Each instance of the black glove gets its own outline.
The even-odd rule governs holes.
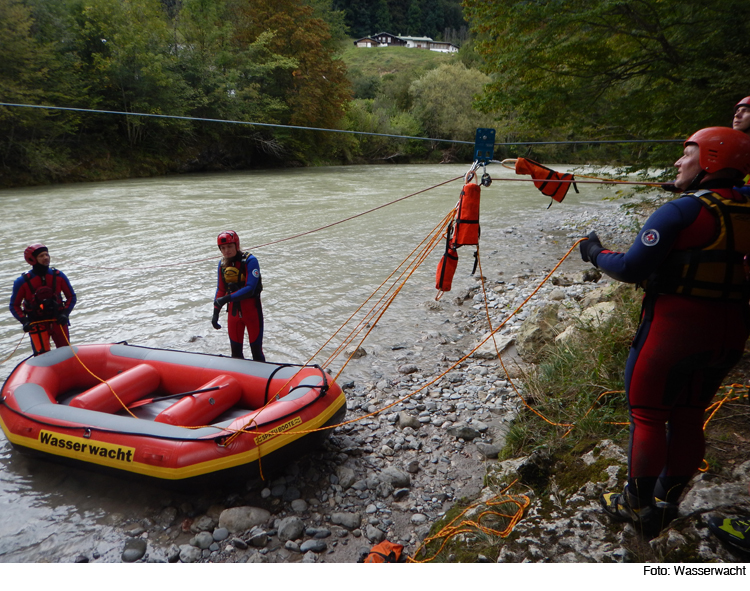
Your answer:
[[[27,333],[30,332],[32,325],[31,327],[32,322],[30,318],[26,317],[22,319],[22,321],[23,331]]]
[[[231,295],[226,295],[216,299],[214,303],[214,306],[220,310],[225,304],[231,300]]]
[[[582,259],[585,262],[590,262],[596,267],[596,258],[600,252],[604,249],[596,233],[592,231],[588,236],[588,239],[580,243],[579,247]]]
[[[681,189],[677,188],[674,183],[675,182],[668,182],[670,183],[665,183],[661,184],[661,188],[666,191],[676,193],[680,193]]]
[[[215,306],[212,318],[211,323],[214,329],[218,330],[221,329],[221,325],[218,322],[219,314],[221,309],[220,308]]]
[[[67,312],[66,311],[62,311],[57,314],[56,321],[62,326],[67,326],[69,322],[69,317]]]

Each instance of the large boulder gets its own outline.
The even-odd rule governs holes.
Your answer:
[[[255,526],[260,525],[268,521],[270,517],[270,512],[261,508],[246,506],[241,507],[235,507],[222,511],[219,518],[219,527],[225,528],[232,533],[242,532],[250,529]]]
[[[522,360],[528,363],[538,363],[541,359],[541,354],[544,347],[553,342],[557,334],[558,314],[559,304],[552,303],[535,308],[523,322],[516,336],[515,343],[518,353]]]

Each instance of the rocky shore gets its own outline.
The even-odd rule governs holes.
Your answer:
[[[703,474],[694,480],[680,507],[680,518],[652,543],[640,542],[632,527],[613,524],[597,508],[600,492],[622,487],[626,472],[625,450],[608,440],[580,457],[582,464],[605,461],[606,480],[593,480],[570,492],[556,489],[554,470],[541,453],[501,462],[497,458],[520,404],[510,382],[522,390],[521,376],[530,368],[525,360],[541,340],[560,337],[583,313],[598,318],[607,312],[605,291],[612,285],[592,272],[575,252],[549,282],[495,335],[508,375],[501,366],[491,341],[462,361],[489,332],[480,282],[474,280],[436,301],[428,299],[421,303],[436,319],[411,342],[395,343],[389,348],[363,346],[351,363],[353,378],[340,381],[347,394],[347,419],[366,418],[335,429],[324,446],[266,478],[238,485],[237,491],[186,497],[165,493],[146,519],[130,523],[125,516],[112,516],[113,523],[124,530],[130,539],[119,551],[121,561],[240,563],[355,562],[383,539],[402,544],[411,556],[434,525],[460,500],[488,500],[530,467],[546,473],[552,484],[549,499],[540,499],[522,479],[513,492],[529,496],[531,504],[509,538],[496,540],[495,553],[474,556],[478,562],[505,562],[738,561],[748,559],[723,547],[708,531],[704,521],[711,515],[750,513],[750,461],[739,462],[732,470]],[[524,236],[552,252],[564,252],[576,239],[595,227],[606,245],[626,249],[633,236],[634,219],[623,211],[607,220],[591,219],[585,212],[558,216],[553,230],[540,221],[537,236]],[[503,322],[541,282],[547,270],[521,269],[511,274],[501,267],[500,256],[483,255],[487,301],[493,328]],[[106,557],[81,555],[80,562]],[[518,239],[511,228],[505,228],[508,239]]]

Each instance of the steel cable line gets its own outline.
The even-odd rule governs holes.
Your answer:
[[[121,111],[89,109],[82,108],[0,102],[0,106],[11,107],[67,111],[87,113],[120,115],[219,123],[226,123],[252,126],[313,131],[405,139],[469,145],[473,146],[475,142],[471,141],[455,140],[417,136],[410,136],[370,132],[278,124],[209,118]],[[610,144],[633,143],[683,143],[685,139],[630,139],[626,140],[572,140],[550,141],[530,141],[496,142],[494,146],[536,145],[581,144]]]

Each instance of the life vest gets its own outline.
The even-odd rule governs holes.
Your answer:
[[[28,317],[33,321],[46,320],[51,320],[55,318],[59,309],[62,307],[62,299],[56,294],[56,282],[59,272],[55,269],[49,269],[47,273],[43,276],[39,276],[41,280],[41,285],[34,289],[31,279],[31,271],[27,271],[23,276],[25,281],[28,286],[32,296],[30,300],[24,300],[23,304],[23,308]],[[47,286],[47,275],[52,277],[51,286]]]
[[[252,255],[248,251],[242,251],[239,261],[235,260],[228,262],[223,258],[221,263],[222,273],[221,275],[226,287],[226,292],[233,293],[245,286],[247,277],[247,259]],[[246,297],[250,298],[259,296],[263,289],[262,280],[259,276],[256,287],[251,294]]]
[[[463,188],[461,192],[457,208],[455,231],[453,237],[453,247],[456,248],[466,245],[478,245],[480,234],[479,217],[480,195],[481,192],[480,185],[473,183],[467,183]]]
[[[691,195],[703,204],[716,220],[716,233],[713,241],[704,246],[692,249],[672,251],[657,272],[645,285],[647,291],[666,294],[675,294],[714,299],[746,301],[750,298],[750,285],[745,270],[746,258],[750,251],[750,201],[731,189],[699,190]]]
[[[436,273],[436,289],[442,292],[447,292],[451,290],[453,277],[457,266],[458,254],[456,250],[451,243],[451,234],[452,226],[449,226],[446,239],[446,246],[444,254],[439,262]],[[439,299],[439,294],[437,299]]]
[[[406,562],[406,555],[403,551],[404,545],[393,543],[385,539],[371,548],[370,553],[360,562],[367,563],[402,563]]]
[[[524,158],[516,158],[515,170],[516,174],[530,175],[534,181],[534,185],[545,195],[550,197],[558,202],[562,202],[566,195],[572,184],[577,194],[578,190],[574,182],[553,182],[556,181],[574,181],[574,175],[567,173],[559,173],[532,160]]]

